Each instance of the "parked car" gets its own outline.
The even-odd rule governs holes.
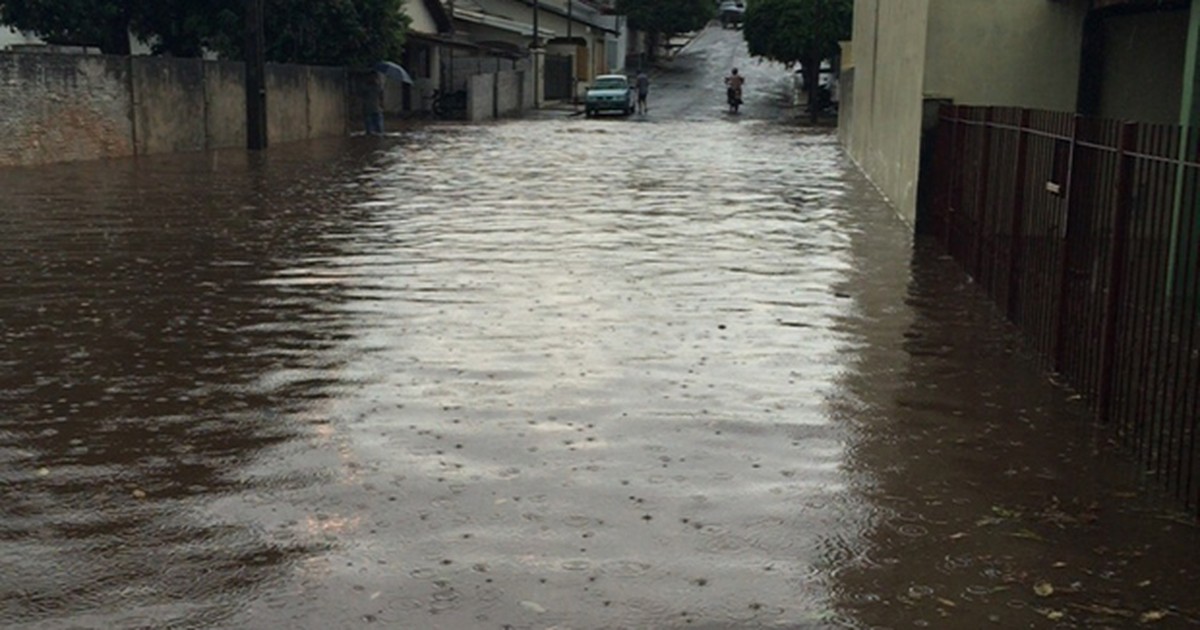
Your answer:
[[[633,92],[628,78],[623,75],[600,75],[586,91],[585,100],[585,114],[590,117],[605,111],[618,111],[625,115],[629,115],[633,113],[635,106]]]
[[[731,26],[736,28],[742,23],[745,11],[745,7],[744,3],[738,0],[723,0],[718,7],[718,15],[722,28],[727,28]]]

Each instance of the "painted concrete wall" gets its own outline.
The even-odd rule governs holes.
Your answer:
[[[960,104],[1017,106],[1064,111],[1075,111],[1084,20],[1088,3],[1052,2],[1040,0],[929,0],[929,17],[925,69],[925,94],[935,98],[949,98]]]
[[[0,53],[0,167],[30,165],[245,145],[245,103],[242,65],[197,60],[41,53]],[[295,66],[267,66],[269,131],[271,143],[345,134],[347,127],[346,79],[344,70]]]
[[[481,74],[469,77],[467,81],[467,110],[466,114],[467,120],[473,122],[491,119],[494,108],[494,90],[495,74]]]
[[[130,91],[130,69],[126,59],[119,57],[0,53],[0,167],[125,156],[134,154]]]
[[[308,75],[306,84],[308,108],[308,138],[316,138],[343,135],[348,131],[347,73],[344,68],[324,67],[308,67],[307,71]]]
[[[518,114],[532,104],[532,82],[527,72],[516,70],[506,70],[495,73],[475,75],[467,78],[467,120],[474,122],[489,120]]]
[[[206,102],[205,123],[207,147],[237,147],[246,146],[247,137],[245,128],[246,112],[245,92],[244,88],[245,74],[243,64],[231,62],[205,62],[204,71],[204,91]]]
[[[301,66],[281,64],[269,64],[266,76],[268,138],[271,143],[284,143],[308,138],[307,69]]]
[[[1006,105],[1059,110],[1075,110],[1083,29],[1088,4],[1037,0],[855,0],[851,92],[843,85],[843,118],[839,123],[839,134],[852,157],[906,220],[915,223],[923,104],[925,99],[947,98],[961,104]]]
[[[1188,31],[1188,10],[1108,17],[1103,24],[1103,75],[1098,115],[1102,117],[1178,125],[1182,93],[1182,83]]]
[[[206,139],[205,85],[203,62],[198,59],[173,59],[139,57],[130,59],[131,66],[137,153],[141,155],[202,150]]]
[[[911,223],[915,222],[924,78],[927,16],[931,0],[856,0],[854,24],[854,75],[849,117],[842,135],[848,139],[847,149],[853,159],[889,200],[902,218]]]
[[[511,116],[520,112],[522,97],[521,93],[523,78],[520,72],[514,71],[505,71],[496,74],[496,111],[499,116]]]

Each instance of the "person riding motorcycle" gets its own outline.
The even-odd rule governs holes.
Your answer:
[[[738,73],[738,69],[734,68],[729,76],[725,77],[725,83],[727,87],[727,99],[731,110],[736,112],[738,107],[742,102],[742,90],[744,83],[744,77]]]

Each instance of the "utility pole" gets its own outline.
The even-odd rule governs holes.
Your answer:
[[[265,45],[263,0],[246,0],[245,41],[245,89],[247,144],[248,150],[262,150],[267,148],[268,143],[265,80]]]

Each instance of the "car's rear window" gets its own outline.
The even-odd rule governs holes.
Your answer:
[[[628,87],[628,83],[624,80],[620,79],[600,79],[594,83],[593,88],[602,90],[609,89],[624,89]]]

